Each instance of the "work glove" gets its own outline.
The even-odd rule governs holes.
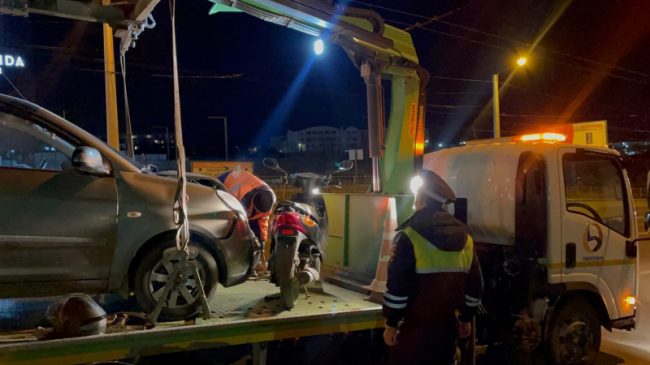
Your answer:
[[[399,332],[397,328],[389,326],[386,326],[385,329],[383,336],[385,344],[388,346],[393,346],[397,344],[397,337]]]

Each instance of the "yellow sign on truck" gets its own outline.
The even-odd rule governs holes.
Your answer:
[[[239,168],[248,172],[253,173],[253,162],[249,161],[192,161],[192,172],[195,173],[216,177],[226,172]]]
[[[538,128],[538,132],[551,132],[560,133],[565,136],[564,142],[569,144],[580,145],[595,147],[607,147],[608,140],[607,135],[607,122],[603,120],[604,121],[593,121],[574,123],[548,125]]]
[[[607,135],[607,121],[594,121],[592,122],[571,123],[572,129],[572,133],[568,135],[572,137],[570,143],[580,145],[584,145],[606,147],[608,142]]]

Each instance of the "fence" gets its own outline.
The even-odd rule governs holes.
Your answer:
[[[348,192],[352,193],[369,192],[372,185],[372,176],[368,175],[354,176],[340,176],[334,175],[331,184],[342,187],[338,189],[332,186],[324,189],[324,192]],[[297,188],[289,186],[283,188],[282,179],[279,175],[274,175],[272,176],[258,176],[263,180],[275,191],[278,196],[278,199],[285,199],[298,192]],[[648,196],[647,189],[640,187],[632,187],[633,199],[646,199]]]
[[[322,192],[337,192],[356,193],[369,192],[372,184],[372,176],[339,176],[335,175],[332,179],[330,185],[322,189]],[[295,194],[301,190],[292,186],[286,186],[283,184],[281,176],[277,175],[272,176],[257,176],[266,182],[275,192],[278,200],[290,199]]]

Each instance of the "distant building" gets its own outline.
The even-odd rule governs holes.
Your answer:
[[[366,130],[361,130],[355,127],[339,128],[324,126],[316,126],[297,131],[288,131],[286,136],[274,137],[270,139],[271,146],[279,152],[284,153],[313,152],[319,153],[338,154],[350,149],[364,149],[364,155],[367,155],[368,145],[368,134]]]
[[[134,134],[133,136],[134,151],[135,155],[142,154],[162,154],[166,156],[170,159],[175,159],[175,149],[174,136],[173,134],[169,135],[158,133],[152,133],[150,134]],[[126,144],[124,140],[120,140],[120,151],[126,151]]]

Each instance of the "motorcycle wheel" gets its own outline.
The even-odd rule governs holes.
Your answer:
[[[300,286],[295,278],[288,281],[280,286],[281,297],[284,304],[285,308],[292,309],[295,305],[297,301],[299,294],[300,290]]]

